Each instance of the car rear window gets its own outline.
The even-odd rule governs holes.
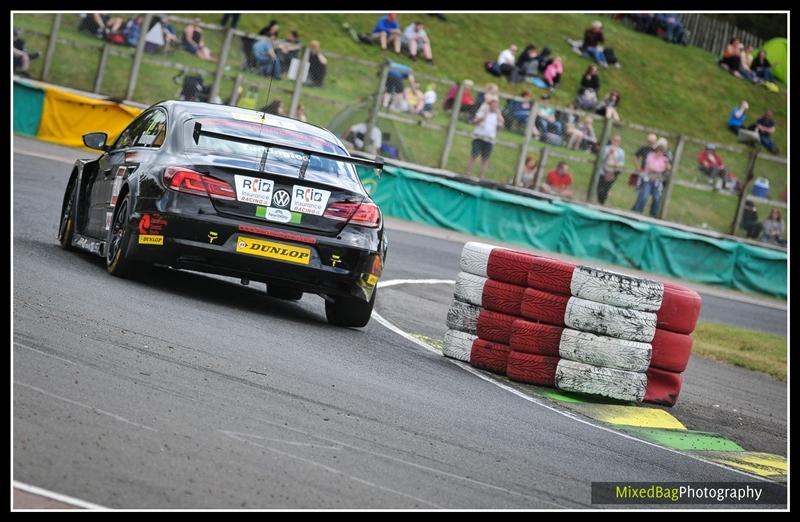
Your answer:
[[[363,192],[355,167],[349,163],[275,147],[267,148],[261,145],[241,143],[224,139],[201,135],[196,144],[192,136],[195,123],[200,122],[203,130],[234,136],[266,140],[271,142],[345,156],[347,152],[335,143],[297,130],[291,122],[271,118],[267,114],[265,124],[255,121],[246,121],[242,119],[212,118],[196,118],[187,120],[184,125],[185,149],[243,158],[258,162],[264,161],[265,171],[275,174],[298,178],[307,160],[304,179],[335,185],[359,193]],[[246,115],[249,120],[257,116]],[[267,153],[264,158],[265,148]]]

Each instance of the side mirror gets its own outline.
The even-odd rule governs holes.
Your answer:
[[[108,146],[106,144],[107,134],[103,132],[95,132],[93,133],[88,133],[83,135],[83,144],[89,148],[104,151],[108,150]]]

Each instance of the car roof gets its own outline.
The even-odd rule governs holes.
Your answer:
[[[187,119],[201,117],[216,117],[233,118],[234,112],[245,118],[249,117],[262,119],[263,112],[234,106],[201,102],[167,100],[154,104],[163,107],[180,119]],[[280,126],[284,125],[297,131],[333,143],[347,151],[344,145],[335,134],[324,128],[298,120],[276,115],[270,114],[266,117],[273,122],[272,126]]]

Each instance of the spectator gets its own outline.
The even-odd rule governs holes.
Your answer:
[[[79,30],[83,30],[88,32],[99,38],[103,38],[110,33],[118,33],[124,23],[123,19],[119,17],[112,18],[108,15],[100,13],[91,13],[89,14],[81,15],[81,21],[79,26]]]
[[[534,188],[535,176],[539,166],[538,158],[532,154],[528,154],[526,158],[521,176],[519,181],[519,185],[525,188]]]
[[[556,56],[550,64],[546,68],[544,74],[544,78],[551,91],[559,84],[563,71],[562,61],[560,56]]]
[[[780,210],[777,208],[772,208],[768,219],[763,222],[761,226],[761,230],[759,239],[764,242],[782,246],[786,246],[786,241],[784,238],[784,227]]]
[[[404,89],[404,95],[407,106],[407,110],[413,114],[421,114],[424,107],[424,95],[419,86],[415,81],[411,81],[409,86]]]
[[[517,51],[517,46],[513,44],[499,53],[496,63],[500,74],[507,77],[510,77],[516,68],[515,59],[515,55]]]
[[[753,47],[750,44],[741,51],[741,63],[739,71],[743,77],[754,83],[760,83],[761,80],[752,69],[753,57],[752,55],[753,51]]]
[[[620,94],[618,90],[613,90],[606,96],[601,104],[597,108],[595,113],[607,119],[611,119],[615,121],[620,121],[620,118],[616,108],[620,101]]]
[[[746,100],[742,100],[739,106],[733,108],[729,116],[728,125],[729,130],[738,136],[739,129],[743,127],[749,105]]]
[[[743,76],[740,74],[742,45],[737,37],[733,37],[725,48],[722,57],[718,62],[720,66],[738,78]]]
[[[609,64],[604,53],[602,45],[604,42],[604,38],[602,30],[602,23],[599,21],[594,21],[589,29],[585,30],[584,38],[581,46],[580,51],[594,59],[599,65],[606,69],[608,68]]]
[[[368,127],[367,123],[359,123],[352,126],[348,129],[343,137],[344,142],[357,150],[365,151],[365,143]],[[371,133],[372,141],[371,146],[367,152],[375,155],[381,149],[382,143],[382,134],[380,130],[377,126],[373,126]]]
[[[593,116],[587,115],[582,122],[578,125],[569,129],[568,135],[567,148],[578,150],[576,149],[592,148],[597,141],[596,135],[593,128]]]
[[[275,53],[280,63],[280,68],[281,72],[290,70],[289,69],[292,59],[297,57],[302,45],[298,31],[292,30],[286,40],[276,45]]]
[[[775,125],[772,111],[768,111],[759,118],[755,124],[747,128],[750,130],[756,131],[758,133],[761,144],[773,154],[778,154],[778,149],[775,145],[772,136],[775,131]]]
[[[427,63],[433,64],[432,50],[430,40],[424,28],[424,24],[420,22],[414,22],[407,27],[403,33],[401,40],[403,46],[407,48],[410,56],[412,60],[416,60],[418,49],[421,49],[424,57]]]
[[[698,169],[702,172],[714,183],[715,187],[721,187],[727,173],[723,160],[716,151],[716,146],[710,143],[705,146],[705,149],[700,152],[697,159],[698,163]]]
[[[539,111],[534,122],[540,140],[547,143],[558,146],[562,144],[563,125],[556,117],[556,109],[549,104],[549,95],[543,96],[539,105]]]
[[[475,100],[471,90],[475,83],[471,80],[468,79],[464,81],[465,87],[463,91],[460,111],[470,113],[474,112]],[[443,110],[448,111],[452,109],[459,86],[458,84],[454,84],[448,91],[443,102]]]
[[[307,117],[305,113],[305,109],[303,104],[298,104],[296,109],[296,113],[295,118],[300,121],[305,122],[307,121]]]
[[[211,60],[210,50],[206,46],[204,40],[202,28],[199,26],[200,22],[200,18],[195,18],[192,24],[187,25],[183,34],[182,45],[184,50],[205,60]]]
[[[601,205],[605,204],[610,190],[624,168],[625,158],[625,153],[621,145],[621,135],[614,135],[611,140],[610,144],[605,146],[602,153],[603,161],[601,174],[598,181],[597,194],[598,200]]]
[[[274,79],[281,79],[281,63],[274,47],[274,42],[272,38],[268,36],[261,36],[252,48],[252,52],[254,60],[260,74],[266,76],[270,76]]]
[[[413,70],[408,66],[390,61],[383,102],[383,107],[389,107],[391,102],[398,103],[398,98],[402,98],[404,91],[404,80],[407,79],[414,83]]]
[[[510,100],[508,108],[508,113],[509,117],[506,123],[506,128],[512,128],[516,122],[524,127],[527,123],[532,107],[532,93],[528,90],[526,90],[521,93],[522,101]]]
[[[224,14],[220,23],[223,27],[227,27],[229,19],[231,22],[231,26],[234,30],[237,28],[240,16],[240,13],[224,13]]]
[[[485,102],[479,109],[475,117],[472,121],[476,126],[471,137],[473,137],[471,155],[467,165],[466,175],[470,177],[474,160],[480,155],[481,157],[481,164],[479,178],[484,179],[488,163],[496,137],[497,129],[504,125],[504,120],[499,107],[499,101],[497,96],[493,94],[487,94]]]
[[[600,86],[600,82],[597,65],[590,63],[581,79],[580,86],[578,92],[578,96],[581,97],[587,89],[593,90],[596,96],[599,92]]]
[[[272,19],[268,24],[260,30],[258,34],[261,36],[266,36],[272,39],[273,41],[278,39],[280,26],[276,20]]]
[[[667,155],[668,144],[665,138],[658,138],[655,149],[646,156],[643,172],[638,181],[638,193],[637,198],[632,210],[636,212],[643,212],[649,198],[652,197],[652,201],[650,209],[650,215],[657,218],[664,182],[669,170],[671,169],[671,163]]]
[[[749,239],[757,239],[760,235],[762,228],[762,224],[758,222],[758,218],[757,209],[754,203],[746,199],[741,221],[740,226],[746,233],[746,237]]]
[[[380,42],[381,49],[386,51],[388,42],[392,44],[395,52],[400,55],[401,49],[401,35],[399,22],[395,13],[391,13],[380,18],[372,30],[372,41],[376,40]]]
[[[284,116],[286,116],[283,103],[281,100],[274,100],[260,109],[260,111],[269,114]]]
[[[568,165],[564,162],[560,162],[554,170],[550,171],[547,175],[545,184],[541,186],[542,191],[549,194],[560,197],[570,199],[574,196],[571,189],[572,179]]]
[[[687,46],[686,34],[678,14],[676,13],[660,13],[655,15],[655,18],[657,26],[664,31],[663,38],[668,42]]]
[[[138,43],[141,34],[143,19],[143,15],[136,15],[128,20],[123,30],[123,34],[128,45],[135,47]]]
[[[656,34],[656,21],[655,14],[651,13],[635,13],[628,16],[633,22],[637,31],[649,34]]]
[[[766,53],[762,48],[759,52],[756,58],[752,61],[751,67],[757,76],[767,82],[775,82],[775,78],[772,71],[770,62],[767,60]]]
[[[28,70],[29,70],[31,61],[39,57],[39,52],[30,52],[25,49],[25,41],[21,38],[19,29],[15,29],[14,32],[13,48],[14,62],[14,73],[19,74],[22,76],[29,77]]]
[[[645,167],[645,161],[649,153],[655,150],[658,139],[657,135],[653,133],[647,134],[647,141],[645,144],[638,148],[634,155],[635,161],[635,170],[639,173],[643,172]]]
[[[309,71],[307,81],[305,85],[321,87],[323,85],[327,68],[327,58],[321,53],[320,42],[316,40],[312,40],[309,44]]]
[[[437,100],[437,95],[434,84],[430,83],[432,84],[428,84],[427,88],[423,95],[423,100],[424,104],[423,109],[423,116],[428,119],[433,118],[433,107]]]
[[[520,74],[524,77],[531,77],[536,76],[539,71],[538,69],[539,63],[539,55],[535,45],[529,43],[523,50],[517,59],[516,66]]]

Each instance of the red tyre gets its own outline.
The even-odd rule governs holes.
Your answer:
[[[561,337],[563,329],[562,327],[541,323],[532,322],[521,319],[516,319],[511,326],[510,346],[515,351],[532,354],[558,357]]]
[[[558,326],[563,326],[567,304],[569,300],[569,296],[556,294],[532,288],[527,288],[524,293],[521,305],[521,316],[530,320],[539,321]]]
[[[495,248],[489,255],[487,272],[490,279],[512,284],[523,286],[527,286],[528,282],[528,273],[536,257],[532,255],[510,250]]]
[[[537,257],[533,259],[528,275],[527,282],[529,287],[554,293],[564,295],[570,295],[573,272],[576,266],[575,264],[550,258],[542,257]]]
[[[693,340],[690,335],[673,332],[659,328],[657,328],[653,340],[651,341],[652,351],[650,367],[679,373],[684,371],[687,367],[691,352]]]
[[[489,279],[484,285],[482,297],[482,306],[486,309],[506,314],[518,316],[521,314],[521,305],[526,288],[522,286],[505,283]]]
[[[479,313],[477,324],[477,334],[479,338],[507,345],[510,341],[512,330],[511,331],[512,324],[517,318],[511,315],[505,314],[484,309]]]
[[[690,289],[671,283],[664,283],[664,295],[661,307],[657,313],[657,326],[666,330],[686,334],[692,333],[698,320],[702,303],[702,299],[698,293]]]
[[[673,406],[676,402],[682,386],[683,379],[682,374],[653,368],[649,368],[646,373],[647,377],[647,386],[645,394],[644,401],[662,405]]]
[[[498,374],[505,375],[510,349],[507,345],[492,342],[479,338],[473,342],[470,360],[470,364],[474,367],[487,370]]]
[[[506,372],[508,377],[513,380],[526,383],[544,386],[555,387],[555,376],[559,358],[517,352],[512,350],[509,355],[508,359]]]

